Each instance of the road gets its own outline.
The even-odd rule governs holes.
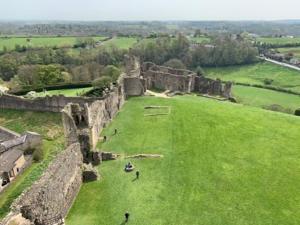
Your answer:
[[[294,69],[300,71],[300,68],[296,66],[291,65],[286,63],[281,62],[267,58],[261,57],[261,59],[263,59],[269,62],[279,65],[289,68]]]

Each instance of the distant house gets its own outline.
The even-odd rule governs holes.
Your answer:
[[[25,164],[26,161],[24,156],[23,151],[15,149],[4,152],[0,156],[0,186],[1,184],[0,190],[6,185],[12,181],[24,168]]]
[[[300,60],[296,58],[292,58],[290,61],[290,64],[297,65],[299,65],[300,64]]]

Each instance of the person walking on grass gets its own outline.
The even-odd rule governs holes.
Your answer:
[[[139,171],[136,171],[136,179],[139,179],[140,173]]]
[[[118,131],[117,129],[114,129],[114,134],[117,135]]]
[[[130,215],[128,211],[125,213],[125,222],[127,223],[128,222],[129,218]]]

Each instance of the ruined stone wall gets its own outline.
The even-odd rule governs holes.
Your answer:
[[[61,95],[59,96],[52,96],[40,97],[32,99],[27,99],[22,97],[11,95],[3,94],[5,95],[0,95],[0,109],[18,109],[34,111],[60,112],[67,104],[72,103],[77,103],[81,105],[82,105],[88,102],[93,102],[93,101],[101,99],[102,98],[95,98],[73,97],[66,97]]]
[[[49,224],[49,221],[57,220],[59,217],[63,218],[67,213],[72,203],[80,188],[82,181],[82,173],[81,169],[83,162],[79,142],[71,145],[65,150],[58,155],[46,170],[40,179],[36,182],[14,202],[12,212],[17,215],[17,214],[21,213],[23,217],[38,225]]]
[[[220,79],[215,80],[201,76],[197,76],[194,72],[187,70],[180,70],[156,65],[152,63],[147,62],[142,65],[141,69],[143,78],[145,79],[147,89],[155,88],[163,90],[178,91],[187,93],[194,92],[198,92],[202,94],[216,95],[225,97],[226,98],[231,98],[231,93],[232,83],[228,82],[224,85]]]
[[[183,75],[177,75],[166,73],[159,71],[154,71],[150,70],[143,73],[143,76],[146,82],[146,85],[147,89],[153,89],[151,88],[163,90],[178,91],[189,93],[194,90],[193,89],[193,85],[194,77],[196,75],[181,76]]]
[[[92,149],[94,149],[98,141],[101,132],[106,125],[112,121],[123,105],[125,101],[125,95],[126,97],[124,86],[124,81],[123,77],[118,81],[119,85],[112,90],[105,98],[104,100],[100,100],[94,102],[88,106],[89,118],[89,125],[91,132],[91,139]]]
[[[139,77],[127,77],[125,78],[124,79],[124,85],[126,96],[142,96],[146,90],[146,84],[144,79]]]

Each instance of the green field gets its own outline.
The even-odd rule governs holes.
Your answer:
[[[194,41],[197,43],[209,42],[210,40],[210,38],[206,37],[194,37],[189,40]]]
[[[298,71],[277,65],[271,63],[265,62],[255,64],[239,66],[224,67],[214,68],[209,68],[205,69],[207,76],[213,78],[219,78],[225,81],[232,81],[242,83],[251,84],[255,84],[264,85],[264,79],[273,79],[271,86],[278,87],[295,91],[300,93],[300,71]]]
[[[291,38],[285,37],[281,38],[269,37],[260,37],[262,38],[257,38],[257,41],[264,43],[271,44],[287,44],[300,43],[300,37]]]
[[[131,98],[114,121],[102,133],[108,136],[108,142],[99,145],[100,149],[120,153],[122,157],[115,161],[105,162],[98,168],[102,176],[101,180],[84,184],[66,220],[68,225],[97,225],[124,224],[123,213],[127,210],[132,214],[128,224],[168,225],[256,225],[260,224],[279,225],[296,225],[300,223],[300,157],[299,146],[300,119],[290,115],[266,111],[256,108],[191,96],[182,96],[169,99],[150,97]],[[164,155],[161,159],[130,160],[141,173],[140,179],[136,181],[134,173],[125,173],[123,169],[128,160],[123,159],[125,155],[131,155],[138,153],[154,153]],[[144,117],[144,106],[160,105],[171,106],[171,115]],[[118,135],[112,135],[115,128],[119,130]]]
[[[266,89],[251,87],[237,85],[233,85],[233,94],[235,98],[236,98],[238,102],[243,104],[257,107],[261,107],[265,108],[274,105],[279,105],[291,113],[293,113],[296,109],[300,108],[300,96],[275,91]]]
[[[300,59],[300,47],[294,47],[292,48],[279,48],[277,49],[279,52],[284,54],[293,53],[295,57]]]
[[[33,182],[39,178],[45,169],[58,152],[62,150],[64,145],[64,138],[62,126],[61,121],[61,115],[57,113],[35,112],[26,111],[6,110],[0,109],[0,125],[19,133],[27,131],[31,131],[39,133],[43,136],[43,144],[44,158],[42,162],[38,163],[34,163],[28,168],[12,182],[8,188],[3,191],[0,195],[0,219],[9,211],[9,208],[13,200],[17,198],[22,192],[26,188],[30,186]]]
[[[115,46],[122,49],[128,49],[132,47],[136,42],[137,44],[137,39],[133,37],[116,37],[110,40],[105,42],[104,45],[107,46]]]
[[[70,89],[52,90],[47,91],[43,92],[40,92],[36,93],[36,97],[44,97],[48,95],[48,96],[59,95],[63,95],[67,97],[73,97],[80,96],[89,91],[93,88],[92,87],[88,87],[86,88],[82,88]]]
[[[60,47],[71,47],[75,44],[78,37],[33,37],[29,38],[23,37],[10,37],[6,38],[4,37],[0,37],[0,49],[1,51],[5,45],[8,50],[13,50],[15,47],[15,45],[25,46],[36,47],[55,47],[53,46]],[[93,37],[94,40],[97,41],[105,39],[105,37],[100,36],[98,37]],[[30,41],[26,40],[30,39]]]

